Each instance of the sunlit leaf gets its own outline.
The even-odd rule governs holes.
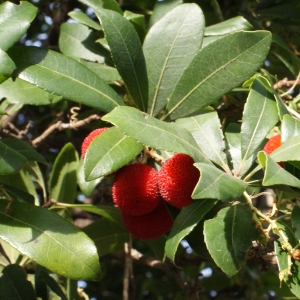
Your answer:
[[[87,26],[96,30],[100,30],[102,29],[100,25],[89,17],[84,13],[80,11],[72,11],[68,13],[69,16],[75,20]]]

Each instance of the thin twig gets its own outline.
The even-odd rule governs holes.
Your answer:
[[[299,72],[297,77],[294,83],[291,88],[286,91],[286,92],[281,94],[280,96],[282,97],[286,95],[290,94],[290,92],[292,92],[297,84],[300,84],[300,72]]]

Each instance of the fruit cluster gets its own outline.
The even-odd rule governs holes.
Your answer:
[[[114,178],[112,186],[112,194],[115,205],[120,208],[123,222],[127,230],[135,237],[141,239],[154,239],[169,231],[172,226],[173,222],[165,203],[171,205],[180,209],[192,203],[191,195],[200,177],[200,171],[193,165],[194,161],[189,155],[177,153],[163,163],[161,169],[158,171],[154,168],[146,164],[138,163],[128,164],[117,171]],[[103,131],[93,131],[85,140],[82,149],[82,158],[93,139]]]

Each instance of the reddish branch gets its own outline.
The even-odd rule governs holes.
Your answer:
[[[288,78],[284,78],[275,84],[273,86],[274,89],[277,90],[283,87],[290,87],[294,85],[300,85],[300,81],[299,79],[297,80],[288,80]]]

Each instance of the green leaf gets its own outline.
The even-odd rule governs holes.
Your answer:
[[[131,96],[137,107],[143,111],[147,111],[148,97],[148,80],[145,60],[142,49],[141,43],[137,33],[131,23],[118,13],[108,10],[94,11],[101,22],[101,23],[117,69],[123,80]]]
[[[76,57],[100,63],[105,63],[105,57],[110,58],[110,54],[108,50],[103,47],[95,41],[100,37],[93,31],[86,26],[81,24],[67,23],[63,23],[60,28],[59,43],[59,47],[61,52],[67,56]]]
[[[31,194],[27,192],[15,183],[15,178],[11,178],[9,177],[14,175],[9,175],[7,176],[2,176],[1,175],[0,180],[2,187],[9,196],[10,197],[14,200],[20,201],[24,201],[30,204],[34,204],[35,200],[34,196]],[[7,181],[4,180],[4,182],[9,182],[7,183],[11,185],[8,185],[4,183],[3,184],[3,179],[5,179],[7,177],[11,179]],[[13,184],[19,188],[17,188],[15,187],[11,184]]]
[[[248,250],[252,245],[252,241],[257,239],[260,233],[256,230],[252,221],[252,213],[250,208],[243,204],[238,204],[221,209],[217,216],[215,218],[205,221],[204,226],[204,232],[205,240],[208,250],[218,267],[220,267],[225,274],[231,276],[237,273],[246,262],[246,255]]]
[[[263,80],[268,87],[269,83],[262,76],[260,81],[255,79],[253,83],[244,109],[243,116],[243,120],[241,128],[241,143],[242,159],[243,161],[247,160],[250,156],[263,146],[266,136],[270,131],[275,126],[278,121],[278,113],[276,103],[272,94],[270,94],[267,88],[262,83]]]
[[[179,79],[167,105],[164,118],[169,116],[174,119],[188,115],[212,103],[225,93],[229,92],[233,88],[237,86],[250,77],[259,67],[264,60],[269,50],[271,39],[271,34],[266,31],[245,32],[241,31],[230,34],[224,36],[211,43],[199,51]]]
[[[230,124],[229,124],[225,131],[226,142],[227,154],[232,165],[232,170],[233,174],[236,174],[240,176],[244,175],[251,166],[256,159],[256,155],[254,155],[248,159],[241,165],[242,158],[241,153],[241,132],[240,134],[241,127],[239,124],[234,123]]]
[[[98,23],[93,20],[84,13],[80,11],[72,11],[67,14],[71,17],[71,18],[87,26],[96,30],[101,30],[102,28]],[[63,25],[66,24],[65,22]]]
[[[112,10],[121,14],[123,13],[117,2],[114,0],[78,0],[81,2],[91,7],[95,10],[97,10],[103,8],[107,9]]]
[[[258,154],[258,160],[264,169],[265,167],[265,172],[262,184],[264,186],[283,185],[287,185],[293,187],[300,188],[300,180],[295,177],[285,170],[285,169],[278,165],[279,164],[264,152],[260,151]]]
[[[25,203],[14,201],[10,204],[10,211],[7,213],[4,212],[7,204],[6,201],[0,201],[0,237],[19,250],[20,252],[34,260],[39,264],[60,275],[74,279],[91,280],[99,280],[101,276],[101,272],[99,262],[95,245],[85,234],[73,225],[55,213],[42,208]]]
[[[295,236],[298,241],[300,240],[300,207],[297,205],[295,205],[292,211],[291,220],[293,228],[295,231]]]
[[[3,274],[0,279],[0,298],[6,300],[10,299],[23,300],[35,300],[36,296],[31,282],[27,280],[27,275],[25,270],[20,266],[16,264],[10,264],[4,268],[2,272]]]
[[[77,179],[76,172],[78,165],[78,155],[76,150],[72,144],[68,142],[63,148],[55,160],[52,170],[50,181],[50,199],[53,199],[59,202],[68,203],[74,203],[76,198],[77,190]]]
[[[242,194],[247,187],[247,183],[243,181],[220,170],[214,166],[206,164],[200,163],[193,164],[200,170],[200,179],[193,192],[192,197],[194,199],[216,199],[226,201],[230,201],[234,200]]]
[[[79,165],[77,169],[77,182],[81,191],[86,197],[90,197],[92,193],[95,188],[103,179],[103,176],[102,178],[98,178],[94,180],[88,181],[85,180],[84,169],[84,163],[82,159],[80,160],[79,161]]]
[[[204,200],[200,201],[195,201],[191,204],[181,210],[179,214],[176,218],[174,222],[173,226],[167,240],[165,248],[166,255],[171,259],[174,264],[175,262],[175,256],[178,246],[183,238],[187,236],[194,228],[207,212],[216,204],[217,200]]]
[[[127,231],[124,226],[120,226],[120,225],[106,218],[101,219],[94,222],[90,225],[84,228],[83,231],[94,241],[97,248],[99,257],[109,253],[116,252],[122,252],[124,249],[124,243],[129,240],[129,235]]]
[[[143,145],[132,138],[125,135],[123,133],[120,129],[112,127],[105,131],[94,139],[88,148],[85,156],[84,165],[84,171],[85,177],[87,181],[91,180],[110,174],[115,171],[119,169],[126,164],[136,157],[143,149]]]
[[[16,138],[8,138],[0,140],[4,143],[4,144],[20,154],[27,158],[28,161],[33,161],[40,162],[46,164],[48,164],[47,163],[44,157],[41,155],[33,148],[27,143],[26,142]]]
[[[31,22],[35,17],[37,12],[37,9],[38,8],[26,1],[20,1],[19,5],[14,4],[11,2],[7,1],[0,5],[0,48],[5,51],[15,44],[27,31],[29,27]]]
[[[80,60],[80,64],[81,63],[87,67],[95,73],[103,80],[109,84],[112,84],[119,80],[120,80],[120,76],[116,68],[97,63],[89,62],[84,60]]]
[[[21,154],[13,149],[9,147],[1,141],[0,142],[0,175],[7,175],[15,173],[20,170],[24,166],[27,161],[26,157]]]
[[[205,36],[217,36],[227,34],[233,32],[242,30],[247,31],[253,30],[253,26],[244,18],[242,16],[238,16],[233,18],[232,18],[214,25],[209,26],[205,28]]]
[[[11,59],[7,54],[7,53],[0,49],[0,59],[1,63],[0,68],[0,83],[1,83],[7,79],[12,73],[15,68],[16,67],[14,63]],[[1,24],[0,27],[1,29]],[[0,86],[1,88],[1,84]]]
[[[134,27],[136,31],[137,32],[141,42],[143,42],[146,32],[145,16],[142,14],[137,14],[127,10],[124,12],[124,16],[127,20],[131,21],[130,22]]]
[[[184,4],[176,7],[156,23],[149,31],[145,39],[143,47],[144,51],[149,79],[149,98],[148,113],[151,115],[157,115],[166,104],[169,97],[183,71],[193,58],[196,53],[200,48],[202,43],[204,28],[204,17],[201,9],[195,4]]]
[[[183,153],[190,155],[195,161],[200,162],[211,163],[202,152],[199,148],[191,134],[187,130],[176,125],[164,122],[145,114],[134,108],[130,107],[119,108],[121,109],[115,109],[110,113],[105,115],[102,120],[110,122],[115,125],[127,135],[132,137],[141,143],[151,147],[172,152]]]
[[[183,1],[181,0],[166,0],[164,1],[156,1],[153,11],[150,18],[148,26],[149,28],[151,27],[159,20],[165,15],[177,6],[183,3]]]
[[[300,287],[298,282],[300,275],[300,262],[293,260],[293,265],[291,270],[292,272],[292,276],[285,276],[284,280],[287,285],[293,294],[300,298]],[[283,242],[282,238],[280,238],[274,242],[274,247],[275,253],[277,260],[279,271],[282,271],[288,269],[288,256],[287,252],[282,249],[280,242]],[[288,238],[289,243],[294,247],[298,244],[298,242],[294,235],[294,232],[291,223],[286,221],[281,221],[277,223],[278,227],[282,228],[282,230]]]
[[[161,261],[164,261],[165,257],[165,251],[166,235],[161,235],[161,236],[155,239],[153,239],[143,240],[142,242],[146,244],[152,251],[157,259]]]
[[[0,98],[6,98],[9,104],[19,103],[33,105],[47,105],[58,102],[62,97],[51,94],[42,89],[37,86],[18,78],[14,79],[16,80],[9,79],[4,82],[0,85]]]
[[[122,100],[114,90],[103,81],[93,72],[78,62],[57,52],[34,47],[14,47],[8,53],[13,59],[17,66],[17,74],[19,78],[43,88],[47,91],[71,100],[105,111],[109,111],[115,107],[124,104]]]
[[[282,120],[281,127],[281,137],[283,142],[295,136],[296,136],[300,135],[300,121],[296,119],[289,115],[284,115]]]
[[[190,131],[193,136],[199,147],[207,157],[215,163],[225,168],[227,161],[224,151],[225,148],[223,132],[222,133],[220,121],[218,117],[217,112],[212,109],[208,108],[202,111],[197,115],[193,117],[178,119],[176,122],[176,124]]]

